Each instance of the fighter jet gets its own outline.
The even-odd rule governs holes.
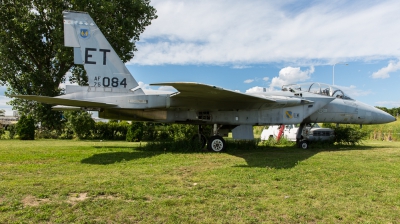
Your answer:
[[[70,85],[66,86],[65,95],[54,97],[27,95],[15,95],[14,97],[55,105],[53,110],[83,110],[98,111],[100,118],[111,119],[168,123],[192,124],[199,125],[198,141],[210,150],[217,152],[224,150],[226,146],[224,138],[230,130],[234,139],[254,139],[252,126],[263,125],[286,124],[301,123],[297,138],[298,143],[302,142],[301,133],[305,124],[318,122],[356,124],[380,124],[395,121],[394,117],[376,108],[354,100],[337,87],[325,84],[317,83],[285,85],[281,91],[267,91],[256,93],[246,94],[221,88],[216,86],[190,82],[153,83],[152,86],[173,86],[178,92],[159,91],[141,88],[117,55],[113,48],[87,12],[63,11],[64,25],[64,38],[65,46],[74,47],[74,64],[83,64],[88,76],[89,86],[78,86]],[[202,131],[202,126],[209,124],[213,125],[212,137],[207,140]]]

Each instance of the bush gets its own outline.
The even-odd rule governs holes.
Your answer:
[[[186,140],[168,140],[166,141],[152,141],[147,143],[142,149],[148,151],[155,151],[174,152],[198,152],[206,150],[202,148],[201,148],[197,142]]]
[[[126,136],[126,141],[131,142],[137,142],[142,140],[143,136],[143,122],[132,122],[128,129]]]
[[[111,135],[111,131],[109,130],[108,123],[100,121],[95,123],[94,128],[92,132],[93,138],[96,139],[109,140]]]
[[[124,121],[119,122],[114,120],[110,120],[109,122],[96,122],[93,130],[92,131],[92,137],[93,139],[112,140],[125,140],[126,138],[127,132],[130,125],[128,122]]]
[[[50,130],[44,129],[46,130],[39,130],[36,132],[36,136],[37,138],[48,139],[58,139],[60,135],[59,131],[55,130]]]
[[[197,126],[195,125],[174,124],[173,124],[169,124],[171,125],[168,125],[165,131],[168,133],[169,138],[176,141],[181,140],[187,140],[191,139],[194,135],[198,133]]]
[[[270,138],[267,140],[261,142],[261,146],[264,147],[280,146],[294,146],[296,142],[295,141],[291,141],[284,137],[283,137],[278,141],[277,142],[276,138]]]
[[[252,140],[227,140],[226,143],[226,148],[230,150],[254,150],[258,148],[259,139],[256,139]]]
[[[146,141],[153,141],[159,138],[159,135],[157,130],[156,129],[156,123],[150,122],[144,122],[143,125],[143,140]]]
[[[66,121],[67,128],[71,129],[76,137],[80,139],[85,139],[90,137],[91,136],[91,132],[93,129],[95,125],[95,123],[91,116],[88,112],[79,110],[80,111],[68,111],[64,112],[64,117],[66,118],[67,122]]]
[[[16,125],[14,124],[10,124],[12,125],[8,125],[7,129],[9,132],[9,138],[12,139],[13,139],[16,134]]]
[[[127,121],[123,121],[119,122],[113,122],[109,123],[109,129],[111,130],[111,134],[113,135],[110,136],[112,140],[125,140],[126,138],[127,132],[130,125]]]
[[[19,139],[22,140],[34,140],[35,136],[35,127],[33,118],[30,116],[28,116],[22,115],[19,120],[17,124],[16,131],[19,136]]]
[[[363,139],[364,139],[369,135],[366,131],[352,127],[336,127],[334,128],[335,136],[334,140],[337,144],[348,145],[352,145],[361,144]]]
[[[1,136],[5,134],[5,130],[2,128],[0,128],[0,139],[1,137]]]
[[[66,124],[65,124],[59,137],[61,139],[73,139],[74,137],[74,133],[72,129]]]

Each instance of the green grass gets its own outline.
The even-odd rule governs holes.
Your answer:
[[[315,223],[350,223],[359,222],[400,223],[400,143],[394,142],[366,141],[363,146],[302,150],[292,147],[276,147],[252,150],[232,150],[225,153],[191,152],[146,151],[137,143],[119,142],[40,140],[30,141],[0,140],[0,223],[130,223],[134,222],[145,223],[275,223],[279,222],[290,223],[308,222]]]
[[[370,139],[385,140],[392,140],[400,141],[400,118],[399,120],[387,124],[373,125],[364,125],[363,129],[364,129],[370,133],[369,137]]]
[[[396,141],[400,141],[400,120],[398,117],[398,120],[390,123],[384,124],[364,125],[363,124],[362,130],[368,133],[367,137],[371,140],[380,140],[389,141],[393,140]],[[359,125],[343,124],[340,125],[343,126],[350,126],[355,128],[359,128]]]

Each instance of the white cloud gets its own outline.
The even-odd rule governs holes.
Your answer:
[[[279,76],[277,77],[272,78],[270,86],[270,90],[271,89],[275,87],[281,88],[283,84],[284,85],[289,84],[293,84],[299,82],[303,82],[311,78],[311,74],[314,73],[315,69],[312,65],[309,70],[301,71],[300,67],[289,67],[291,66],[283,68],[279,72]]]
[[[6,111],[5,114],[7,116],[12,116],[12,106],[6,104],[12,99],[2,95],[0,95],[0,109],[4,109]]]
[[[281,89],[282,85],[298,83],[299,82],[303,82],[311,78],[311,74],[315,71],[314,67],[312,66],[308,69],[304,71],[301,70],[300,67],[293,67],[289,66],[284,68],[279,71],[279,76],[277,77],[272,78],[269,88],[262,87],[256,86],[246,90],[246,93],[252,93],[277,90],[276,89],[276,88]],[[269,77],[264,77],[263,80],[265,81],[269,81]],[[245,82],[248,81],[247,79]]]
[[[263,87],[256,86],[251,88],[247,90],[246,89],[246,93],[250,93],[265,92],[263,91],[267,88]]]
[[[396,62],[394,61],[390,61],[387,67],[382,68],[376,72],[375,71],[372,75],[372,78],[376,79],[380,78],[383,79],[388,78],[390,77],[389,73],[396,72],[394,71],[400,70],[400,60]]]
[[[177,92],[177,90],[171,86],[160,86],[158,89],[158,90],[165,91]]]
[[[254,82],[254,79],[248,79],[243,82],[248,84]]]
[[[139,81],[138,84],[140,88],[145,89],[151,89],[150,85],[148,84],[143,83],[145,82]]]
[[[234,69],[244,69],[251,68],[251,66],[239,65],[235,65],[231,67]]]
[[[174,87],[170,86],[158,86],[158,89],[157,86],[150,86],[150,85],[145,83],[141,81],[138,82],[139,87],[145,90],[158,90],[162,91],[177,92],[177,91]]]
[[[0,96],[0,109],[12,108],[10,107],[12,106],[5,104],[8,102],[12,99],[13,98],[11,98],[4,96]]]
[[[280,1],[260,1],[254,0],[244,1],[212,0],[194,1],[172,0],[155,0],[151,2],[157,10],[158,19],[154,20],[141,36],[141,41],[137,43],[139,49],[131,63],[146,65],[175,64],[241,64],[237,68],[255,63],[288,62],[305,65],[317,62],[329,63],[338,59],[346,61],[391,58],[400,56],[399,29],[394,29],[400,19],[400,5],[397,0],[368,1],[368,5],[363,1],[313,1],[309,4],[293,4],[292,0]],[[296,8],[300,5],[301,9]]]
[[[4,94],[7,88],[6,86],[0,86],[0,109],[4,109],[6,111],[5,115],[8,116],[12,116],[12,106],[6,104],[12,99],[7,97]]]
[[[336,86],[341,89],[345,94],[354,99],[355,98],[362,96],[366,96],[371,94],[373,92],[369,90],[365,90],[359,89],[354,85],[349,85],[351,86]]]

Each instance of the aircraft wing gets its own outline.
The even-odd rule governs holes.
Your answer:
[[[250,95],[225,89],[218,87],[199,83],[185,82],[176,82],[172,83],[155,83],[149,85],[158,86],[171,86],[178,90],[179,93],[171,96],[171,107],[183,107],[201,109],[207,109],[232,110],[241,109],[258,109],[261,107],[272,107],[283,106],[285,100],[278,101],[274,99],[270,99],[266,97]],[[298,99],[298,104],[306,102]]]
[[[115,107],[118,105],[95,102],[83,100],[79,100],[67,99],[55,97],[40,96],[34,95],[11,95],[10,97],[20,98],[21,99],[32,100],[37,101],[42,103],[60,105],[70,106],[81,107],[97,107],[106,108]]]

